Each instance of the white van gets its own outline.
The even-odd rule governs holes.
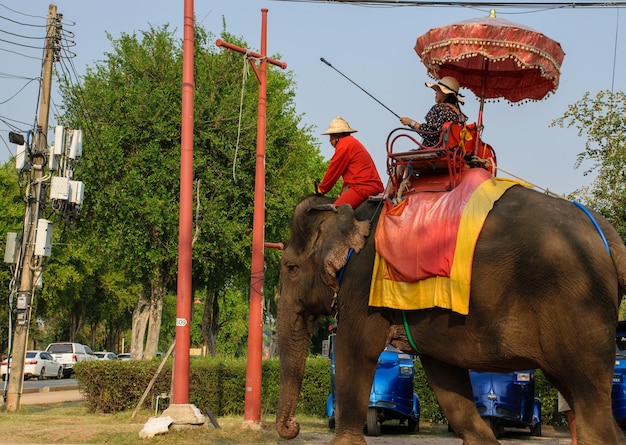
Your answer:
[[[73,370],[73,365],[78,362],[85,361],[97,360],[97,358],[89,347],[80,343],[66,342],[60,342],[56,343],[52,343],[47,346],[46,351],[52,355],[58,363],[60,363],[63,367],[63,373],[66,378],[72,374]]]

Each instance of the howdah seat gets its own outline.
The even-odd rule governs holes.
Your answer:
[[[395,197],[400,189],[400,195],[418,191],[450,191],[457,185],[462,171],[467,168],[480,167],[492,171],[497,162],[495,152],[491,146],[481,141],[475,124],[465,124],[448,122],[443,126],[439,142],[434,146],[425,146],[417,140],[422,138],[414,131],[403,127],[392,130],[388,136],[386,145],[387,153],[387,168],[392,184],[392,193]],[[405,170],[404,174],[398,173]]]

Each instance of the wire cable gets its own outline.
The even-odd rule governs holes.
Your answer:
[[[10,8],[4,4],[0,3],[0,7],[4,8],[12,12],[23,16],[42,19],[40,18],[46,19],[46,17],[39,15],[35,15],[29,14]],[[32,26],[36,26],[34,25],[29,25]],[[23,24],[25,23],[21,23],[19,24]],[[9,20],[11,19],[6,19]]]
[[[250,60],[248,51],[243,58],[243,63],[242,84],[241,89],[239,110],[238,129],[235,149],[235,153],[233,161],[233,181],[237,184],[236,169],[236,162],[238,153],[241,131],[242,116],[245,87],[249,73],[249,68],[248,61]]]
[[[548,8],[581,8],[626,7],[626,1],[610,2],[471,2],[455,1],[451,2],[439,1],[399,0],[272,0],[275,1],[301,3],[350,4],[358,6],[370,6],[403,7],[409,6],[420,7],[447,7],[451,6],[462,7],[477,7],[502,8],[506,7],[531,9]]]
[[[16,92],[11,96],[7,99],[3,101],[0,101],[0,105],[5,104],[10,101],[14,98],[22,91],[32,82],[36,80],[38,80],[38,78],[32,78]]]

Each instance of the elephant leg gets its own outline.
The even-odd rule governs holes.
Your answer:
[[[626,444],[626,439],[623,432],[616,422],[611,409],[611,385],[610,376],[604,380],[603,388],[598,387],[600,382],[589,383],[588,388],[596,387],[594,391],[580,391],[574,388],[571,389],[573,402],[571,405],[575,416],[577,435],[577,441],[578,445],[587,445],[602,444],[609,445]]]
[[[626,444],[626,438],[616,422],[612,412],[612,380],[615,362],[615,350],[614,329],[610,318],[605,320],[589,311],[585,320],[586,326],[597,326],[597,328],[587,330],[584,336],[560,335],[558,344],[550,344],[547,340],[542,347],[546,353],[544,359],[538,363],[549,382],[561,392],[572,408],[575,418],[578,445],[587,445],[600,444],[607,445]],[[556,332],[566,332],[561,329]]]
[[[335,372],[336,416],[335,437],[330,443],[334,445],[365,445],[364,430],[372,383],[376,368],[378,357],[384,346],[384,338],[368,340],[368,334],[354,336],[355,329],[342,331],[342,326],[340,321],[335,344]],[[363,340],[355,342],[353,338],[360,338]]]
[[[463,441],[463,445],[495,445],[499,444],[491,429],[479,415],[474,402],[473,393],[468,370],[442,362],[432,357],[422,356],[421,362],[427,377],[440,405],[452,428]]]
[[[566,385],[561,391],[572,408],[575,416],[578,445],[589,445],[602,444],[609,445],[626,444],[626,439],[622,430],[618,425],[613,415],[611,405],[611,374],[601,370],[590,363],[587,369],[580,371],[580,375],[576,378],[570,375],[569,380],[563,380],[561,384]],[[576,385],[570,382],[575,379]]]

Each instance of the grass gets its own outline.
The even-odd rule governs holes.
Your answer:
[[[219,444],[296,445],[326,445],[333,437],[333,433],[327,427],[327,419],[298,415],[301,428],[300,434],[293,440],[284,440],[279,437],[275,429],[275,416],[263,418],[258,429],[244,427],[243,417],[235,416],[217,418],[220,429],[214,428],[209,419],[204,426],[181,429],[170,428],[169,432],[143,440],[139,438],[139,433],[154,412],[147,410],[139,411],[135,418],[131,419],[131,411],[112,414],[104,414],[90,413],[80,401],[53,404],[25,405],[16,413],[8,413],[5,409],[0,407],[0,431],[2,431],[3,443],[8,442],[15,444],[42,444],[135,445],[139,443],[143,445],[208,445]],[[452,437],[445,425],[435,425],[427,423],[420,423],[419,437]],[[396,444],[402,437],[407,441],[414,441],[416,433],[406,434],[405,427],[391,422],[383,424],[383,435],[389,434],[395,437]]]
[[[279,443],[299,445],[308,444],[324,444],[332,438],[325,419],[310,417],[299,418],[302,432],[295,440],[286,441],[279,438],[274,427],[275,417],[262,419],[261,426],[258,430],[243,427],[243,417],[221,417],[217,419],[220,429],[215,429],[207,418],[207,426],[179,429],[172,429],[166,434],[155,436],[149,439],[139,440],[139,433],[153,412],[140,411],[133,420],[130,412],[114,414],[90,414],[81,402],[65,402],[57,404],[23,406],[18,413],[9,413],[4,410],[0,410],[0,422],[3,438],[13,443],[80,444],[134,445],[139,442],[151,445],[172,444],[182,445],[213,444],[275,444]]]

